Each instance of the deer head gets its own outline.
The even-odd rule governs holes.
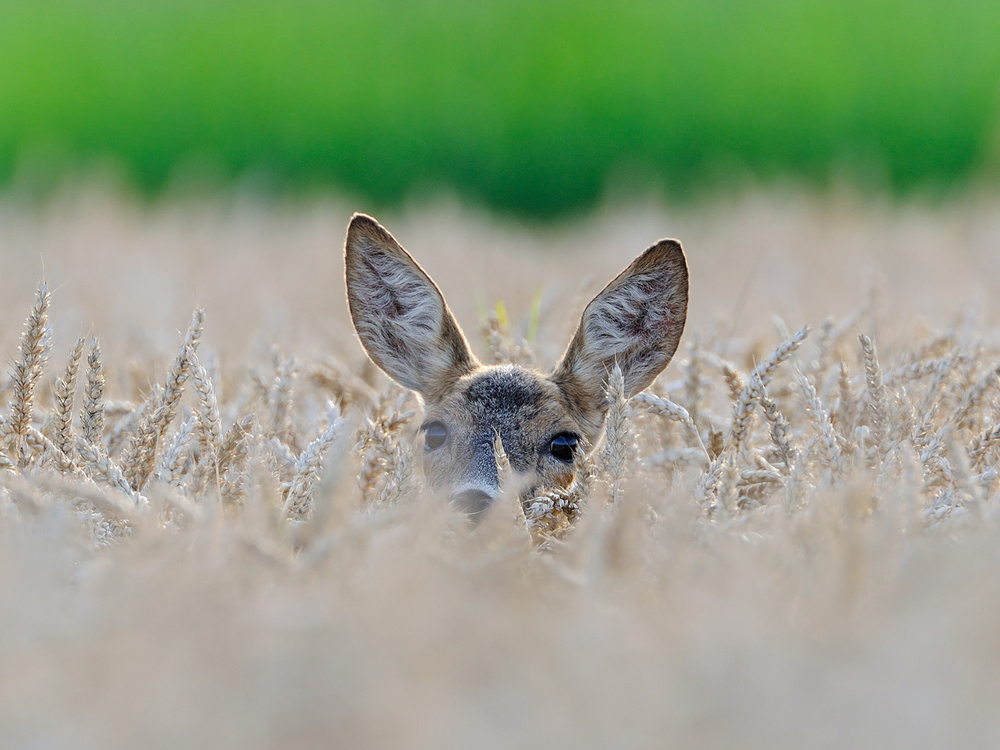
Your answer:
[[[683,251],[678,241],[665,239],[648,248],[587,305],[576,331],[560,361],[549,375],[518,365],[483,365],[476,359],[437,286],[385,228],[369,216],[355,214],[350,223],[345,244],[346,282],[350,312],[358,335],[371,360],[397,383],[420,394],[425,409],[422,425],[424,470],[430,485],[447,491],[454,502],[474,515],[486,509],[501,491],[495,446],[499,438],[513,471],[531,488],[567,488],[573,483],[580,455],[592,448],[600,435],[608,405],[605,396],[605,384],[616,363],[623,373],[627,399],[647,387],[672,359],[683,330],[687,313],[688,275]]]

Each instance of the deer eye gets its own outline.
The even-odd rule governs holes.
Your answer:
[[[439,421],[435,421],[429,423],[423,427],[424,435],[424,444],[425,450],[432,451],[438,449],[445,443],[447,436],[447,430],[444,424]]]
[[[551,454],[558,459],[566,463],[572,463],[579,440],[578,436],[571,433],[561,433],[553,438],[550,444],[549,449]]]

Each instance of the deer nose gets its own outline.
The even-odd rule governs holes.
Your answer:
[[[477,520],[488,508],[495,498],[494,496],[479,488],[470,488],[466,489],[461,489],[452,494],[451,499],[452,505],[470,516],[473,520]]]

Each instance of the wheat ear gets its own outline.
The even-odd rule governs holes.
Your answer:
[[[309,511],[313,501],[312,494],[321,474],[325,457],[336,437],[342,423],[338,408],[330,401],[327,406],[327,416],[328,424],[324,431],[308,445],[297,461],[295,473],[291,481],[285,490],[285,499],[282,513],[290,520],[301,520]]]
[[[748,443],[753,420],[757,389],[753,383],[761,381],[755,370],[751,377],[751,381],[745,385],[734,405],[734,414],[729,437],[729,443],[737,455],[744,452]]]
[[[71,351],[64,374],[57,380],[55,391],[55,427],[52,440],[58,450],[56,456],[61,471],[69,471],[75,452],[75,437],[73,433],[73,418],[75,395],[79,369],[86,340],[81,337]]]
[[[155,410],[144,418],[122,457],[122,472],[132,488],[138,493],[144,487],[155,466],[156,451],[177,412],[185,383],[189,375],[191,360],[196,351],[204,325],[204,312],[196,308],[184,341],[168,373],[161,400]]]
[[[196,354],[204,326],[204,310],[196,309],[193,313],[185,338],[185,342],[181,347],[169,372],[164,388],[163,401],[154,416],[154,420],[158,431],[158,439],[162,440],[170,424],[176,415],[183,392],[184,385],[190,373],[191,363]]]
[[[96,448],[101,448],[103,439],[104,427],[104,414],[105,406],[103,397],[105,381],[102,365],[99,341],[96,337],[91,340],[88,358],[87,380],[85,385],[83,410],[81,427],[83,439]]]
[[[878,358],[874,344],[868,336],[862,334],[859,338],[861,344],[866,374],[866,381],[868,408],[872,432],[876,447],[878,460],[883,461],[886,455],[887,427],[887,407]]]
[[[198,395],[197,412],[206,441],[213,455],[218,449],[222,439],[222,433],[221,418],[214,386],[211,378],[205,367],[201,364],[196,354],[192,353],[191,364],[191,376],[194,387]]]
[[[796,380],[804,398],[804,404],[806,415],[814,430],[817,434],[817,444],[820,450],[821,464],[833,471],[837,469],[839,457],[839,449],[830,419],[829,414],[823,406],[815,388],[809,380],[802,374],[798,374]]]
[[[748,381],[743,386],[734,404],[734,412],[729,441],[738,456],[745,451],[749,439],[757,396],[769,383],[778,367],[789,358],[801,345],[809,333],[809,326],[803,326],[800,330],[780,344],[765,361],[761,362],[751,373]],[[735,373],[726,374],[726,369],[722,368],[732,393],[740,381]]]
[[[744,383],[742,378],[736,367],[731,363],[725,360],[719,359],[717,365],[727,386],[730,397],[734,403],[738,401],[744,388]]]
[[[983,374],[974,386],[970,388],[962,402],[955,412],[950,421],[960,429],[965,428],[971,429],[975,422],[975,418],[984,402],[986,392],[992,388],[1000,375],[1000,363]]]
[[[683,367],[684,373],[684,397],[686,404],[686,410],[693,423],[698,419],[701,405],[702,391],[701,362],[701,349],[696,341],[689,346],[690,357]]]
[[[12,374],[13,397],[9,409],[9,428],[11,432],[12,454],[21,469],[26,468],[31,453],[25,449],[25,442],[32,419],[34,391],[43,369],[47,342],[47,315],[50,299],[46,283],[41,283],[36,292],[35,301],[27,318],[19,347],[19,355]]]
[[[398,440],[398,433],[416,413],[412,410],[402,411],[410,396],[404,393],[392,403],[388,393],[384,396],[359,432],[355,445],[355,452],[362,456],[358,482],[364,501],[374,506],[391,494],[387,488],[398,474],[399,462],[406,460]]]
[[[1000,423],[985,431],[975,439],[969,451],[969,457],[973,467],[977,467],[982,463],[990,449],[1000,443]]]
[[[136,507],[145,507],[146,501],[142,496],[135,492],[120,470],[101,449],[83,438],[78,438],[76,446],[77,452],[84,464],[84,471],[94,480],[120,491],[132,500]]]
[[[758,378],[755,382],[755,387],[758,391],[757,396],[770,428],[771,439],[777,454],[781,459],[784,465],[784,474],[789,474],[795,462],[797,455],[791,436],[791,427],[787,420],[770,397],[762,383]]]
[[[199,422],[198,417],[192,417],[185,420],[162,451],[159,461],[157,476],[160,480],[169,484],[178,484],[184,472],[189,449],[195,434],[195,429]]]
[[[246,445],[250,434],[253,430],[255,419],[254,414],[248,414],[241,420],[234,423],[227,432],[219,448],[218,457],[219,470],[222,474],[228,471],[233,464],[239,461],[241,455],[245,455]]]
[[[650,412],[669,419],[680,422],[685,425],[694,438],[699,448],[707,461],[711,462],[711,456],[706,448],[693,419],[685,408],[673,402],[649,393],[643,392],[633,397],[633,402],[644,407]]]
[[[780,364],[787,360],[801,345],[808,336],[810,329],[807,324],[792,336],[781,343],[764,362],[760,363],[755,369],[753,374],[759,377],[762,384],[767,386]]]
[[[847,362],[840,359],[837,376],[839,395],[837,406],[831,415],[835,422],[839,425],[841,433],[849,440],[853,434],[856,426],[854,389]]]
[[[627,401],[624,390],[624,378],[621,368],[616,362],[605,387],[605,396],[608,403],[608,408],[605,425],[605,444],[601,455],[603,472],[607,486],[611,503],[617,507],[621,495],[628,449]]]
[[[293,385],[298,369],[294,356],[287,359],[279,359],[276,364],[276,375],[269,395],[271,403],[271,435],[278,437],[287,442],[289,436]]]
[[[112,455],[121,450],[126,443],[146,420],[160,402],[162,397],[162,387],[156,382],[142,403],[138,405],[128,405],[131,407],[109,432],[105,440],[108,454]],[[108,410],[107,403],[104,410],[106,415]]]
[[[220,494],[224,502],[241,502],[245,496],[244,478],[246,473],[246,466],[249,455],[251,439],[255,423],[254,414],[249,414],[240,421],[234,423],[227,432],[219,448],[217,463],[221,483]]]

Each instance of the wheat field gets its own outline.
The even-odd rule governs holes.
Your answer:
[[[889,205],[847,194],[755,193],[677,211],[656,202],[612,206],[563,225],[524,226],[441,200],[378,217],[437,280],[482,360],[554,364],[588,299],[637,254],[663,235],[682,239],[691,271],[691,310],[676,359],[644,395],[612,401],[606,440],[595,449],[584,481],[570,491],[519,502],[510,494],[474,528],[422,485],[416,436],[420,405],[369,365],[349,325],[343,283],[342,236],[355,205],[329,198],[290,206],[237,198],[144,205],[97,190],[83,190],[32,206],[9,197],[0,204],[0,343],[5,358],[0,489],[0,746],[13,748],[608,747],[622,748],[985,747],[1000,741],[1000,525],[1000,305],[994,292],[1000,264],[1000,202],[987,195],[939,205]]]

